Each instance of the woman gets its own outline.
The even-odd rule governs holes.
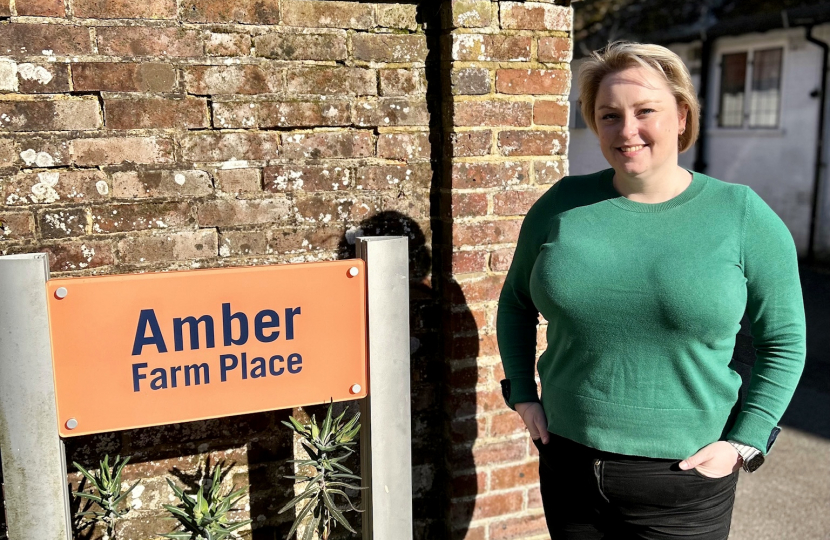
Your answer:
[[[679,57],[661,46],[614,42],[587,61],[580,74],[582,112],[611,168],[591,175],[563,178],[536,202],[525,218],[498,308],[498,340],[506,376],[502,383],[506,401],[520,414],[540,452],[541,489],[547,524],[554,539],[608,539],[617,538],[721,540],[728,536],[738,468],[756,469],[777,434],[777,424],[791,398],[805,361],[805,325],[795,248],[786,226],[747,186],[726,183],[680,168],[677,155],[693,146],[698,133],[699,107],[688,72]],[[729,365],[744,312],[750,321],[757,358],[745,402],[738,399],[742,379]],[[542,392],[539,400],[535,378],[535,340],[538,312],[548,321],[547,348],[537,363]]]

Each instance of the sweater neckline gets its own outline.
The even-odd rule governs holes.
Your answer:
[[[702,191],[706,184],[705,179],[702,175],[693,171],[689,171],[692,176],[692,180],[689,186],[682,192],[669,200],[659,203],[644,203],[631,200],[620,194],[616,189],[613,184],[614,169],[606,169],[604,176],[603,182],[611,197],[607,200],[618,207],[630,211],[644,213],[657,213],[673,209],[682,205],[693,199]]]

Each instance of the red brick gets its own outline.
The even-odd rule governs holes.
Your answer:
[[[54,94],[70,92],[69,75],[69,69],[67,64],[48,63],[44,64],[22,63],[17,65],[18,87],[18,92],[28,94]]]
[[[528,501],[527,508],[529,509],[542,508],[543,506],[540,490],[537,486],[528,491]]]
[[[530,484],[539,484],[539,465],[537,461],[534,461],[526,463],[493,469],[491,472],[491,490],[500,490],[529,485]]]
[[[377,75],[375,70],[370,69],[346,67],[307,67],[291,69],[287,71],[287,89],[290,94],[345,95],[377,95]]]
[[[516,540],[548,534],[547,526],[543,512],[535,515],[523,515],[520,517],[515,517],[503,519],[489,525],[489,540]]]
[[[532,116],[532,106],[530,102],[518,101],[490,100],[486,101],[465,101],[455,103],[453,109],[453,124],[458,127],[467,126],[530,126]]]
[[[64,0],[16,0],[16,8],[18,16],[32,16],[55,17],[65,17],[66,13],[65,9]],[[9,0],[4,0],[6,4]]]
[[[458,283],[459,287],[458,292],[454,299],[457,305],[462,303],[473,304],[471,303],[494,301],[498,300],[504,281],[505,275],[492,275],[486,277],[469,280],[465,280]],[[500,243],[499,239],[493,238],[490,243]]]
[[[14,139],[10,138],[0,138],[0,167],[4,167],[11,166],[17,163],[19,158]],[[31,159],[35,159],[34,155]],[[53,159],[50,155],[50,160]],[[33,149],[32,152],[36,152]]]
[[[480,493],[484,493],[487,489],[487,474],[484,472],[479,472],[475,473],[466,473],[453,478],[450,483],[451,497],[461,497],[474,496]]]
[[[270,223],[280,221],[290,216],[290,209],[288,201],[284,199],[266,199],[262,200],[224,200],[208,201],[198,207],[198,224],[202,227],[221,227],[239,225]]]
[[[475,520],[493,517],[501,515],[515,513],[521,510],[523,499],[522,492],[511,492],[507,493],[490,495],[480,495],[473,500],[469,501],[455,501],[450,511],[452,520],[454,525],[465,525],[470,519]]]
[[[263,160],[276,158],[278,154],[279,133],[273,132],[254,133],[250,132],[208,132],[204,133],[192,133],[185,136],[182,141],[182,155],[184,160],[198,162],[229,162],[247,160]]]
[[[127,161],[140,164],[152,164],[169,163],[173,161],[173,144],[169,139],[152,136],[150,137],[120,137],[77,139],[70,142],[70,154],[73,163],[80,166],[94,166],[123,163]]]
[[[486,193],[462,193],[454,192],[451,197],[450,216],[454,218],[465,217],[481,217],[487,215],[488,207],[488,201]]]
[[[86,211],[82,208],[66,208],[62,209],[47,210],[43,211],[38,214],[38,229],[41,237],[46,239],[55,238],[62,238],[74,236],[81,236],[85,234],[87,223]]]
[[[0,101],[0,131],[45,131],[94,130],[100,128],[102,121],[102,117],[98,101],[94,96],[85,97],[64,99],[52,101]]]
[[[558,160],[540,161],[534,162],[533,167],[534,168],[535,180],[537,184],[553,184],[568,174],[568,161],[563,159]]]
[[[34,219],[31,212],[21,211],[0,211],[0,240],[15,240],[31,238],[34,236]]]
[[[485,540],[487,532],[486,526],[470,527],[465,523],[461,523],[465,520],[461,520],[458,525],[462,528],[457,529],[452,532],[451,540]]]
[[[353,57],[357,60],[371,62],[392,62],[401,63],[424,62],[427,55],[426,36],[422,34],[380,34],[358,33],[352,36]]]
[[[358,126],[427,126],[429,122],[429,114],[426,102],[422,99],[390,98],[372,98],[357,101],[354,106],[353,123]]]
[[[313,223],[321,223],[338,222],[361,219],[366,217],[371,209],[364,199],[358,199],[352,195],[342,194],[330,194],[319,193],[304,197],[298,197],[295,201],[295,214],[298,220]]]
[[[176,0],[149,0],[138,2],[131,0],[73,0],[73,12],[75,17],[105,19],[175,19],[177,15],[177,7]]]
[[[566,95],[570,88],[570,72],[566,70],[544,70],[522,69],[501,69],[496,72],[496,88],[498,92],[506,94],[532,94],[536,95],[551,94]]]
[[[482,130],[478,131],[472,131],[456,132],[449,134],[449,143],[453,157],[462,157],[483,156],[489,154],[492,146],[492,131],[488,130]]]
[[[374,27],[374,5],[370,4],[342,1],[294,0],[284,0],[282,4],[282,17],[284,25],[306,28],[343,28],[368,29]]]
[[[546,36],[539,38],[538,49],[538,59],[542,62],[570,62],[572,59],[572,42],[570,38]]]
[[[380,84],[380,95],[386,96],[423,95],[426,91],[425,71],[422,69],[402,69],[383,69],[378,71]]]
[[[155,262],[171,260],[184,260],[216,257],[218,252],[218,232],[214,229],[201,230],[165,233],[129,237],[122,240],[118,243],[119,260],[124,263],[136,263]]]
[[[324,132],[285,134],[281,135],[282,143],[282,156],[288,159],[298,159],[309,158],[313,159],[328,158],[345,158],[368,157],[374,154],[374,142],[373,135],[366,131],[337,131],[335,132]]]
[[[378,26],[389,28],[405,29],[413,31],[417,29],[417,5],[413,4],[376,4],[377,14],[377,22]]]
[[[250,36],[246,34],[225,33],[211,32],[206,39],[205,46],[205,54],[209,56],[247,56],[251,54],[252,41]]]
[[[427,159],[430,157],[431,147],[429,140],[429,136],[427,132],[408,132],[404,133],[383,133],[378,136],[377,151],[379,157],[389,159],[403,160],[422,159]]]
[[[473,333],[478,334],[479,330],[483,330],[492,326],[489,321],[490,317],[486,308],[481,307],[479,308],[465,308],[452,313],[450,321],[450,328],[456,333]],[[486,255],[486,251],[465,251],[463,252],[454,252],[453,256],[459,253],[474,253]]]
[[[172,92],[176,85],[176,70],[169,64],[149,62],[145,63],[86,63],[72,64],[72,75],[75,91],[137,92]]]
[[[88,28],[68,25],[42,24],[8,23],[0,26],[0,55],[16,57],[37,55],[41,55],[45,51],[51,51],[52,55],[66,56],[92,54],[92,44]]]
[[[564,155],[567,151],[568,138],[566,132],[542,131],[501,131],[499,135],[498,142],[501,153],[506,156],[533,156],[556,155]]]
[[[91,213],[93,233],[108,233],[156,229],[162,229],[187,226],[193,222],[191,215],[192,206],[186,202],[165,202],[158,203],[125,204],[93,207]]]
[[[454,443],[465,443],[464,446],[469,447],[478,438],[486,436],[486,418],[482,417],[477,417],[458,418],[453,415],[451,420],[450,429],[451,437]]]
[[[254,44],[257,56],[285,60],[305,60],[330,61],[345,60],[347,56],[346,41],[346,33],[341,31],[336,33],[318,34],[282,34],[272,33],[254,37]]]
[[[534,103],[533,118],[534,123],[538,125],[552,125],[564,127],[568,125],[569,111],[569,107],[568,102],[542,101],[537,101]]]
[[[512,435],[526,431],[526,427],[520,416],[515,411],[510,411],[496,414],[491,417],[490,436],[496,438]]]
[[[512,248],[506,248],[493,251],[490,256],[490,270],[494,272],[503,272],[508,271],[513,258],[515,250]]]
[[[380,192],[380,202],[374,207],[374,211],[397,212],[406,216],[410,219],[418,221],[423,221],[428,219],[430,215],[430,211],[429,202],[425,192],[393,192],[387,191]]]
[[[233,94],[259,94],[278,93],[283,90],[283,70],[272,64],[267,63],[260,65],[189,66],[184,70],[185,85],[188,93],[202,95]]]
[[[39,251],[49,255],[50,270],[54,272],[63,272],[90,269],[114,264],[112,245],[108,242],[93,240],[83,240],[43,246]]]
[[[487,94],[491,92],[491,82],[490,71],[485,68],[471,67],[451,71],[452,95],[476,95]]]
[[[112,193],[113,197],[118,198],[195,197],[205,196],[213,193],[213,187],[207,172],[198,170],[141,170],[137,171],[114,172],[112,182],[113,186]]]
[[[40,135],[16,134],[15,139],[18,144],[11,147],[11,161],[9,165],[25,165],[29,167],[48,167],[65,165],[71,163],[70,148],[69,140],[72,133],[53,134]],[[0,150],[0,164],[4,161]],[[0,149],[4,145],[0,144]]]
[[[181,28],[165,28],[134,26],[120,26],[116,27],[96,27],[98,48],[100,54],[112,56],[133,57],[201,57],[204,53],[204,41],[200,32]]]
[[[498,193],[494,195],[494,208],[493,212],[495,215],[510,216],[525,216],[531,207],[545,191],[528,190],[526,191],[509,191]]]
[[[452,187],[456,189],[466,189],[500,187],[528,183],[528,165],[524,162],[513,162],[473,163],[454,163],[452,169]]]
[[[335,165],[288,165],[267,166],[263,171],[263,184],[265,190],[278,193],[293,191],[340,191],[350,190],[354,184],[354,178],[353,171],[346,167]]]
[[[453,0],[446,6],[451,16],[449,22],[451,27],[470,28],[478,28],[490,26],[492,14],[492,9],[493,5],[490,0]]]
[[[223,231],[221,237],[220,255],[225,256],[246,256],[253,255],[299,253],[313,251],[337,249],[343,234],[342,226],[318,226],[310,229],[301,229],[294,227],[271,229],[264,231]]]
[[[527,30],[554,30],[567,31],[571,29],[573,12],[571,8],[536,2],[500,2],[500,20],[502,29]]]
[[[147,98],[143,99],[105,99],[104,104],[106,119],[106,126],[110,129],[141,129],[180,128],[189,129],[209,127],[207,101],[203,98],[187,97],[184,99]]]
[[[237,194],[247,192],[262,192],[262,181],[260,177],[260,170],[253,168],[239,169],[217,170],[214,175],[216,180],[216,188],[226,193],[233,194]]]
[[[461,390],[470,390],[475,389],[480,380],[479,373],[480,370],[475,366],[468,366],[470,367],[456,369],[451,372],[448,381],[450,386],[454,392]],[[452,360],[462,360],[465,358],[456,358],[451,356]],[[471,358],[476,358],[476,355],[472,355]],[[490,368],[481,368],[484,369],[492,369]]]
[[[298,101],[274,102],[268,101],[246,102],[213,102],[214,123],[221,128],[282,127],[300,127],[345,126],[350,124],[350,103],[346,100]]]
[[[10,4],[9,0],[2,0],[2,2],[0,2],[0,17],[11,17]]]
[[[278,24],[280,19],[279,10],[279,0],[236,0],[232,2],[213,0],[185,0],[181,2],[184,19],[193,22],[202,22],[223,23],[234,22],[267,25]]]
[[[6,183],[2,199],[8,204],[48,204],[58,202],[79,202],[100,200],[110,198],[110,187],[106,175],[100,170],[82,170],[78,171],[64,170],[53,170],[39,172],[25,172],[11,178]]]
[[[374,190],[394,189],[398,190],[406,188],[407,192],[411,188],[427,188],[431,185],[432,171],[429,163],[413,163],[404,165],[386,165],[364,166],[358,168],[355,182],[357,189]]]
[[[517,61],[529,61],[531,56],[531,38],[526,36],[511,36],[496,34],[454,34],[452,38],[452,59],[458,61],[496,61],[500,62]]]
[[[477,222],[473,224],[453,224],[453,244],[457,246],[466,245],[476,246],[481,245],[503,243],[514,243],[517,239],[521,224],[521,220],[500,220],[496,221]]]

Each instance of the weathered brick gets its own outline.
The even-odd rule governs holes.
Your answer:
[[[209,127],[207,103],[206,99],[200,98],[187,97],[183,99],[148,98],[142,99],[104,99],[104,105],[107,129],[126,129],[182,128],[189,129]]]
[[[285,0],[282,4],[282,22],[288,26],[316,28],[343,28],[368,29],[374,27],[374,5],[370,4],[342,1],[302,0]]]
[[[519,131],[507,130],[499,133],[498,142],[501,153],[506,156],[529,156],[562,155],[566,153],[568,142],[567,132],[543,131]]]
[[[205,54],[209,56],[247,56],[251,54],[252,41],[250,36],[246,34],[225,33],[211,32],[206,39],[205,46]]]
[[[378,136],[377,149],[378,157],[389,159],[403,160],[422,159],[426,159],[430,157],[431,148],[429,140],[429,134],[425,132],[407,132],[403,133],[382,133]]]
[[[23,172],[8,180],[5,184],[3,199],[8,204],[47,204],[57,202],[73,202],[94,201],[110,198],[110,187],[107,177],[102,171],[96,170],[69,171],[65,170],[54,170],[38,172]]]
[[[108,233],[157,229],[165,229],[173,227],[183,227],[193,223],[192,212],[192,205],[188,202],[164,202],[155,203],[125,204],[93,207],[91,211],[92,229],[93,233]]]
[[[465,101],[455,103],[453,109],[453,122],[455,126],[530,126],[532,117],[532,106],[531,102],[517,101],[489,100],[487,101]]]
[[[504,281],[505,275],[491,275],[486,277],[468,280],[458,282],[457,296],[453,296],[454,304],[459,305],[464,303],[469,304],[479,302],[488,302],[498,300]],[[478,352],[478,356],[486,356],[493,352],[496,347],[492,340],[492,336],[477,336],[479,341]],[[505,241],[500,237],[504,234],[504,230],[497,232],[497,228],[493,227],[490,231],[494,234],[483,243],[500,243]],[[490,350],[486,351],[482,350],[485,343],[490,345]],[[490,340],[489,344],[486,340]]]
[[[15,57],[41,55],[58,55],[63,56],[91,54],[92,50],[92,44],[88,28],[67,25],[10,23],[0,25],[0,55]]]
[[[488,201],[486,193],[452,193],[450,209],[450,217],[478,217],[487,215],[488,205]]]
[[[39,251],[48,254],[50,270],[54,272],[61,272],[81,270],[106,266],[114,264],[114,259],[112,245],[108,242],[88,239],[81,241],[64,242],[42,246]]]
[[[10,2],[6,1],[8,0],[3,0],[0,4],[0,17],[10,17],[11,15],[10,6]]]
[[[185,85],[188,93],[204,95],[229,94],[256,94],[279,93],[283,88],[283,70],[269,63],[258,65],[189,66],[184,71]]]
[[[147,62],[145,63],[85,63],[73,64],[72,69],[73,84],[76,91],[144,92],[172,92],[176,85],[176,71],[171,64]]]
[[[378,192],[380,196],[379,201],[374,209],[375,212],[396,212],[412,220],[427,220],[430,216],[429,200],[424,196],[424,192],[409,192],[403,191],[397,192],[386,190]],[[363,215],[357,216],[358,212],[362,210],[356,207],[355,210],[355,219],[364,219],[368,216]]]
[[[65,9],[64,0],[16,0],[16,8],[18,16],[32,16],[55,17],[65,17],[66,13]]]
[[[418,6],[415,4],[377,4],[377,22],[378,26],[389,28],[416,30],[417,26],[417,10]]]
[[[120,241],[117,246],[120,261],[126,263],[134,263],[155,262],[169,260],[183,260],[215,257],[218,252],[218,232],[214,229],[187,231],[137,236],[128,237]]]
[[[358,167],[355,187],[359,189],[369,190],[402,189],[406,187],[429,188],[432,177],[432,171],[429,163],[412,163],[404,165],[371,165]]]
[[[418,62],[424,62],[427,55],[426,36],[422,34],[381,34],[359,33],[352,36],[353,55],[356,60],[371,62],[397,62],[401,63]]]
[[[526,426],[519,415],[513,411],[496,414],[491,417],[490,434],[491,437],[503,437],[520,433],[526,430]]]
[[[200,162],[214,162],[218,161],[229,162],[251,160],[261,160],[277,158],[279,134],[275,132],[256,133],[246,132],[237,133],[208,132],[187,134],[182,141],[182,155],[185,160]]]
[[[371,208],[368,202],[345,193],[339,194],[318,193],[307,196],[298,196],[294,202],[295,217],[299,222],[318,223],[342,222],[362,219],[367,216]]]
[[[486,436],[487,419],[484,417],[474,418],[476,417],[458,418],[453,416],[450,422],[450,433],[453,441],[457,443],[471,443],[477,438]]]
[[[267,232],[259,230],[250,231],[240,230],[230,230],[226,231],[222,231],[220,238],[219,253],[221,257],[230,257],[245,256],[269,254]]]
[[[48,131],[93,130],[98,129],[102,123],[102,117],[98,101],[94,96],[85,97],[63,99],[51,101],[0,101],[0,131]]]
[[[34,218],[31,212],[25,211],[0,211],[0,240],[15,240],[32,238],[34,235]]]
[[[452,253],[451,264],[451,272],[454,274],[461,274],[482,272],[486,271],[486,252],[478,251],[461,251]],[[452,327],[454,332],[460,331],[456,325]],[[454,381],[453,386],[457,386],[458,381]],[[485,198],[485,212],[486,210],[486,196]],[[455,213],[455,208],[452,212]]]
[[[344,126],[351,124],[350,103],[346,100],[316,100],[314,101],[296,101],[274,102],[267,101],[247,102],[213,102],[214,124],[221,128],[280,127],[295,127]]]
[[[450,15],[449,22],[452,27],[469,28],[477,28],[490,26],[492,15],[492,9],[493,3],[489,0],[452,0],[447,3],[447,8]]]
[[[538,483],[539,479],[538,469],[539,467],[538,461],[534,461],[505,467],[494,468],[491,472],[491,482],[490,489],[494,491],[501,490]]]
[[[120,26],[116,27],[96,27],[99,54],[127,57],[201,57],[204,53],[204,41],[200,32],[181,28],[166,28],[135,26]]]
[[[465,224],[453,224],[453,244],[456,246],[468,245],[475,246],[491,244],[514,243],[517,239],[521,224],[521,220],[499,220],[497,221],[488,221]]]
[[[343,234],[342,226],[321,226],[310,228],[304,228],[290,227],[257,231],[232,230],[221,232],[220,253],[223,257],[259,255],[277,253],[282,254],[299,253],[322,249],[329,250],[337,249]]]
[[[114,172],[112,182],[113,186],[112,195],[116,198],[144,198],[167,197],[196,197],[209,195],[214,191],[209,176],[205,171],[195,170],[142,170],[138,171]]]
[[[56,94],[69,92],[70,88],[69,79],[69,69],[67,64],[48,63],[44,64],[22,63],[17,65],[18,93],[37,94]]]
[[[233,22],[269,25],[278,24],[280,19],[279,8],[279,0],[236,0],[232,2],[226,2],[215,0],[183,0],[182,5],[182,12],[185,20],[193,22],[203,22],[224,23]]]
[[[539,487],[535,487],[528,490],[528,498],[527,509],[534,509],[543,508],[542,498]]]
[[[553,184],[568,174],[568,161],[559,159],[559,160],[535,161],[533,166],[536,184]]]
[[[527,30],[552,30],[567,31],[571,29],[573,12],[571,8],[550,4],[534,2],[500,2],[500,20],[502,29]]]
[[[503,272],[509,270],[509,268],[513,258],[515,250],[512,248],[504,248],[492,252],[490,256],[490,270],[494,272]]]
[[[0,138],[0,167],[5,167],[13,165],[17,162],[18,158],[16,149],[15,140],[10,138]],[[36,152],[32,159],[36,158]]]
[[[38,213],[38,228],[41,237],[46,239],[57,238],[62,238],[74,236],[80,236],[84,234],[87,226],[87,220],[86,211],[82,208],[66,208],[64,209],[45,210]]]
[[[421,95],[426,92],[425,70],[416,68],[417,69],[385,69],[379,70],[380,90],[380,95],[387,96]]]
[[[491,92],[491,80],[490,71],[485,68],[463,68],[461,69],[452,70],[451,77],[452,91],[453,95],[472,95],[487,94]]]
[[[451,493],[453,497],[460,497],[473,496],[486,491],[487,481],[487,473],[483,471],[479,472],[472,472],[459,475],[452,478],[450,482]]]
[[[505,518],[497,521],[489,525],[489,536],[490,540],[517,540],[531,537],[544,535],[548,533],[545,517],[543,513],[538,513],[534,515],[523,515],[519,517]]]
[[[547,101],[538,100],[534,103],[533,118],[534,123],[538,125],[544,125],[567,126],[569,115],[569,106],[568,102]]]
[[[346,44],[346,33],[342,31],[337,33],[315,34],[280,34],[272,33],[254,37],[254,44],[257,56],[285,60],[316,60],[320,61],[331,60],[345,60],[347,55]]]
[[[303,191],[307,192],[316,191],[327,191],[350,190],[354,184],[353,171],[348,168],[336,165],[301,165],[280,165],[264,168],[263,173],[263,184],[266,191],[276,192]]]
[[[224,200],[209,201],[199,206],[197,215],[198,223],[200,227],[220,227],[278,222],[290,217],[290,205],[288,200],[280,198],[278,199],[250,200]]]
[[[528,183],[528,164],[524,162],[503,162],[485,163],[454,163],[452,167],[452,188],[459,189],[488,188],[524,184]]]
[[[262,191],[262,183],[260,175],[260,170],[255,168],[245,168],[241,169],[232,169],[224,170],[220,169],[215,172],[216,188],[226,193],[233,194],[238,194],[248,192],[258,192]]]
[[[539,38],[538,47],[538,59],[542,62],[570,62],[572,59],[572,40],[568,38],[560,37],[547,36]]]
[[[17,71],[17,65],[12,60],[5,58],[0,58],[0,92],[17,92],[18,88]]]
[[[313,159],[326,158],[345,158],[368,157],[374,155],[374,140],[372,134],[366,131],[339,131],[335,132],[322,132],[287,134],[282,134],[282,157],[289,159],[296,159],[309,158]]]
[[[496,61],[500,62],[519,61],[529,61],[531,56],[531,38],[524,36],[514,36],[495,34],[454,34],[452,38],[452,59],[458,61]]]
[[[73,12],[76,17],[106,19],[175,19],[177,15],[177,5],[176,0],[149,0],[138,2],[131,0],[73,0]]]
[[[287,75],[287,89],[290,94],[356,95],[377,95],[377,76],[376,71],[371,69],[344,67],[308,67],[288,70]]]
[[[358,126],[427,126],[429,122],[429,114],[426,102],[421,99],[393,98],[370,98],[357,101],[354,105],[353,123]]]
[[[570,88],[570,70],[543,70],[521,69],[501,69],[496,72],[496,88],[498,92],[508,94],[567,94]]]
[[[121,137],[77,139],[70,142],[69,152],[73,163],[80,166],[95,166],[128,162],[140,164],[150,164],[169,163],[173,161],[173,145],[170,139],[152,136],[150,137]]]
[[[464,523],[465,520],[461,519],[456,526],[460,527],[452,532],[451,540],[485,540],[487,533],[487,526],[470,526]]]
[[[461,526],[466,526],[470,519],[474,520],[486,518],[518,512],[521,508],[523,500],[523,494],[520,492],[510,492],[501,494],[481,495],[470,501],[456,501],[450,510],[451,518],[454,524]],[[504,458],[500,457],[497,457],[493,460],[498,461]]]
[[[492,131],[488,130],[478,130],[476,131],[467,131],[450,133],[448,137],[452,156],[457,157],[483,156],[489,154],[492,146]]]
[[[70,133],[38,135],[21,134],[15,134],[16,147],[12,146],[12,165],[22,165],[41,168],[65,165],[71,163],[70,148]]]

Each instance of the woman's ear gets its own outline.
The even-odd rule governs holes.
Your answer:
[[[688,105],[684,103],[678,103],[678,131],[681,135],[685,131],[686,127],[686,120],[688,115],[689,109]]]

